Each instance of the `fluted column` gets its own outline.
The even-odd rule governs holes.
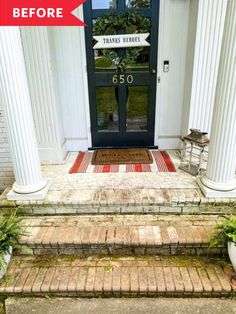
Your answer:
[[[33,120],[25,65],[21,40],[19,27],[0,27],[0,86],[1,100],[3,103],[6,116],[6,120],[13,167],[15,176],[15,182],[13,186],[14,192],[22,194],[34,193],[43,189],[47,185],[47,181],[42,176],[38,151]]]
[[[193,60],[193,68],[192,81],[190,87],[188,81],[186,83],[186,89],[190,88],[190,92],[186,93],[190,96],[186,100],[186,107],[184,121],[183,132],[184,136],[188,132],[190,128],[196,128],[210,133],[214,102],[220,58],[220,54],[222,43],[226,10],[228,0],[199,0],[198,6],[198,10],[195,45]]]
[[[236,189],[235,171],[236,167],[236,74],[236,0],[229,0],[227,8],[224,36],[222,47],[220,65],[216,92],[212,126],[211,135],[211,141],[209,149],[209,156],[206,176],[202,177],[202,183],[209,188],[218,191],[231,191]],[[231,193],[232,196],[236,196],[236,190],[235,193]]]

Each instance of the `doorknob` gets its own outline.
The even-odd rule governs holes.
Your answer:
[[[156,74],[156,69],[152,69],[151,72],[152,74]]]

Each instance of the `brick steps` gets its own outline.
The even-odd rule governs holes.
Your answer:
[[[200,190],[194,182],[192,177],[189,177],[184,186],[181,182],[183,179],[181,175],[176,172],[173,176],[165,173],[156,175],[157,174],[142,174],[140,178],[136,173],[135,178],[127,174],[124,176],[105,176],[107,175],[99,176],[101,182],[96,184],[96,189],[93,185],[97,179],[92,174],[91,188],[85,186],[89,176],[84,177],[70,176],[65,186],[55,183],[48,193],[46,198],[42,201],[30,200],[32,201],[8,201],[6,197],[8,190],[7,188],[0,198],[0,206],[1,212],[9,213],[10,210],[18,209],[18,213],[22,215],[31,215],[35,216],[50,215],[76,215],[133,214],[137,215],[144,214],[160,214],[197,215],[206,214],[223,215],[229,213],[236,213],[235,199],[208,199],[203,196]],[[116,183],[114,188],[109,188],[117,178],[121,179]],[[176,188],[170,187],[174,181]]]
[[[228,275],[226,273],[230,271],[229,265],[222,260],[216,259],[181,257],[150,257],[146,256],[140,257],[99,257],[93,257],[83,258],[67,256],[53,257],[41,257],[13,257],[8,269],[6,280],[0,281],[0,294],[7,295],[24,295],[41,296],[45,295],[62,296],[99,297],[128,297],[145,296],[156,297],[160,296],[173,297],[181,297],[185,296],[192,297],[231,297],[233,292]]]
[[[226,251],[225,247],[208,248],[210,239],[213,233],[213,229],[219,218],[216,216],[166,216],[168,217],[151,215],[143,216],[101,216],[95,219],[91,216],[50,217],[34,218],[28,217],[23,220],[24,229],[28,234],[21,239],[21,244],[29,249],[24,250],[20,254],[29,254],[29,250],[31,254],[38,255],[114,255],[202,255],[224,255]]]
[[[7,214],[17,208],[19,215],[32,216],[42,216],[49,215],[54,216],[67,215],[96,215],[106,215],[121,214],[126,215],[131,214],[135,215],[146,214],[154,214],[165,215],[169,214],[184,215],[217,215],[236,214],[236,207],[228,204],[223,205],[221,204],[213,205],[209,204],[197,205],[193,203],[190,203],[186,206],[172,203],[160,205],[156,204],[146,204],[138,203],[135,205],[124,204],[106,205],[96,205],[92,206],[87,204],[67,204],[69,203],[57,204],[50,203],[46,204],[22,204],[10,207],[0,206],[1,211]]]

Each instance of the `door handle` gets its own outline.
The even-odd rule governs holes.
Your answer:
[[[152,69],[151,72],[152,74],[156,74],[157,73],[156,69]]]

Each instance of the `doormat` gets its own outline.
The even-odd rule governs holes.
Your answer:
[[[129,149],[99,149],[94,151],[91,163],[93,165],[106,165],[119,164],[117,165],[124,164],[150,164],[154,161],[151,155],[149,150],[144,148],[131,148]]]
[[[169,155],[166,151],[150,151],[150,153],[153,158],[153,164],[117,164],[107,165],[109,164],[101,165],[92,165],[93,152],[89,151],[90,152],[79,152],[79,153],[74,163],[69,172],[70,174],[81,173],[114,173],[137,172],[176,172],[175,167]]]

